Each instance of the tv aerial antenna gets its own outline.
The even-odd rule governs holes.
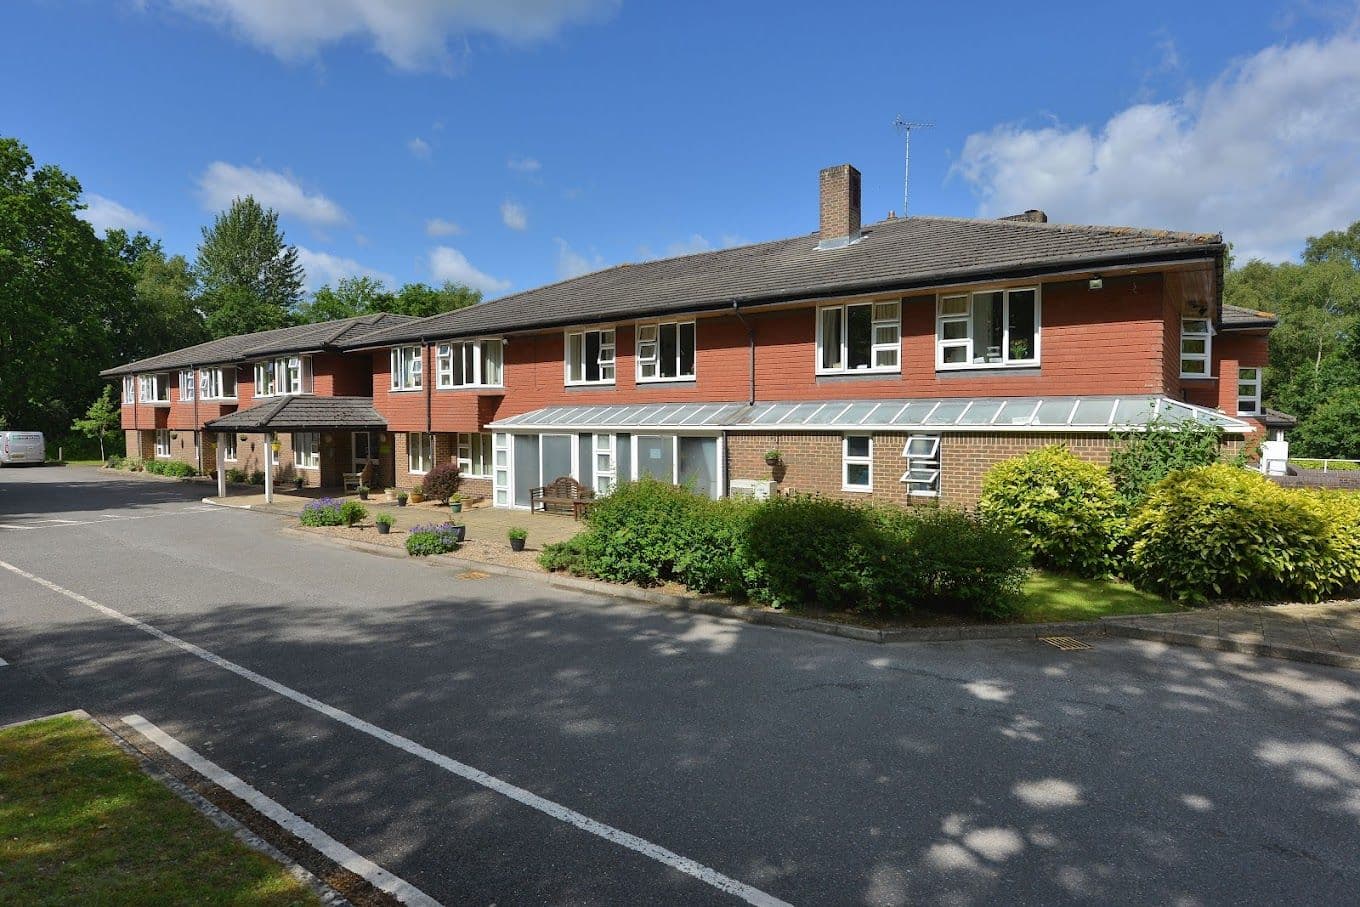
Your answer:
[[[909,210],[910,149],[912,131],[934,127],[933,123],[905,120],[900,114],[894,121],[894,127],[902,132],[904,136],[904,177],[903,200],[903,217],[908,216]]]

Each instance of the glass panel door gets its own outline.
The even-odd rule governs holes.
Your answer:
[[[637,446],[637,463],[636,470],[639,478],[650,477],[668,483],[674,483],[674,438],[670,436],[653,436],[639,435],[636,440]]]
[[[573,477],[573,435],[541,435],[541,481],[537,484],[545,486],[562,476]]]
[[[527,508],[530,506],[530,493],[532,488],[540,486],[539,475],[539,439],[537,435],[514,435],[514,466],[513,470],[514,486],[514,505]]]
[[[679,451],[679,483],[697,493],[715,500],[718,496],[717,479],[717,439],[712,437],[680,437],[678,441]]]

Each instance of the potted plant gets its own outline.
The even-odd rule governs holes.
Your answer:
[[[409,501],[413,504],[418,504],[424,502],[424,495],[422,491],[418,489],[414,489],[409,494]]]
[[[767,465],[772,467],[778,465],[782,459],[782,452],[776,448],[767,450],[764,455],[764,460]]]
[[[357,487],[357,492],[360,500],[368,500],[370,490],[368,486],[362,485]]]
[[[462,511],[463,502],[460,494],[455,493],[450,496],[449,501],[451,512],[455,514]]]
[[[293,481],[295,488],[299,490],[303,488],[304,484],[304,477],[300,475],[293,477]]]
[[[511,550],[516,552],[523,551],[527,540],[527,530],[519,527],[513,527],[508,530],[508,534]]]
[[[466,538],[466,526],[459,522],[451,522],[450,525],[455,538],[461,544]]]
[[[397,492],[395,496],[396,502],[399,507],[403,507],[407,506],[408,496],[406,492]]]
[[[393,517],[389,514],[382,513],[376,516],[374,520],[378,533],[384,535],[389,534],[394,521]]]

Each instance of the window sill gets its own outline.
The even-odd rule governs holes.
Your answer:
[[[649,385],[661,385],[665,386],[672,385],[697,384],[697,376],[685,376],[687,377],[663,378],[637,378],[636,382],[638,386]]]
[[[998,370],[1021,370],[1025,369],[1038,370],[1041,365],[1041,360],[1028,360],[1016,362],[990,363],[937,363],[936,371],[975,371]]]
[[[1179,375],[1179,380],[1198,380],[1203,381],[1212,380],[1216,380],[1217,376],[1210,374],[1183,374]]]
[[[490,391],[504,393],[505,389],[505,385],[450,385],[448,386],[437,386],[436,391],[460,391],[483,392]]]
[[[423,388],[419,387],[415,387],[413,388],[390,388],[388,392],[394,394],[415,393],[419,393],[423,391]]]
[[[868,494],[872,493],[872,487],[863,487],[842,485],[842,491],[846,492]]]
[[[565,382],[563,387],[570,388],[582,388],[586,389],[597,388],[612,388],[616,386],[616,381],[611,381],[607,382]]]
[[[900,376],[903,372],[899,366],[891,368],[867,368],[832,370],[815,369],[815,377],[850,377],[871,375],[875,376],[894,375]]]

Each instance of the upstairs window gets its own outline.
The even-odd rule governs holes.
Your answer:
[[[636,340],[637,380],[642,382],[670,380],[691,379],[695,378],[696,346],[696,327],[694,321],[639,324],[637,328]]]
[[[391,389],[397,391],[418,390],[422,388],[423,371],[421,346],[410,346],[394,347],[391,351]]]
[[[261,397],[310,393],[312,389],[312,373],[310,357],[301,357],[293,356],[255,363],[255,396]]]
[[[848,435],[843,437],[843,490],[868,492],[872,490],[872,437],[865,435]]]
[[[1212,329],[1209,320],[1198,318],[1183,318],[1181,328],[1181,340],[1180,371],[1182,377],[1195,378],[1210,377],[1212,373],[1210,363]]]
[[[612,328],[566,333],[566,383],[570,385],[593,384],[612,384],[615,380],[615,332]]]
[[[147,403],[169,402],[169,387],[168,376],[164,374],[139,376],[139,386],[140,402]]]
[[[503,340],[493,339],[449,343],[438,345],[436,354],[437,387],[442,389],[471,386],[491,386],[498,387],[503,385]]]
[[[1239,367],[1238,372],[1237,415],[1255,416],[1261,414],[1261,374],[1262,370],[1258,367]]]
[[[907,464],[907,470],[900,479],[907,487],[909,494],[916,496],[938,496],[940,485],[940,437],[931,435],[910,435],[902,452]]]
[[[988,368],[1034,365],[1039,363],[1040,323],[1040,304],[1038,288],[1019,288],[940,297],[937,309],[937,369]]]
[[[236,370],[234,366],[200,370],[199,386],[200,390],[200,398],[204,400],[231,400],[237,398],[236,383]]]
[[[122,382],[122,403],[127,404],[132,404],[136,402],[136,376],[128,375],[123,377]]]
[[[847,373],[865,371],[900,372],[900,345],[901,330],[899,302],[822,307],[817,312],[817,372],[824,374]]]
[[[194,389],[195,379],[193,370],[180,370],[178,380],[178,387],[179,399],[182,401],[192,401],[194,398]]]

